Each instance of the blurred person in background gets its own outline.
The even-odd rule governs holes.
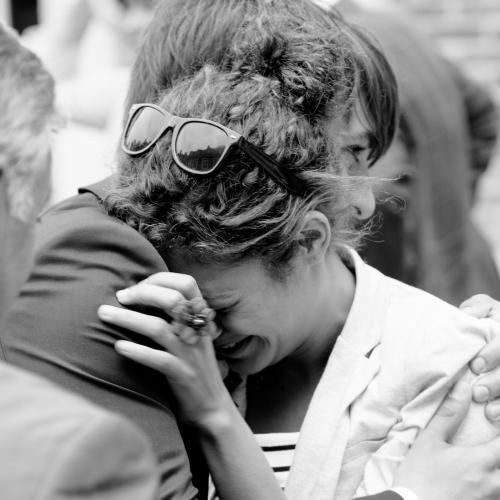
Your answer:
[[[98,500],[153,500],[158,482],[155,459],[147,438],[131,423],[55,386],[39,377],[31,375],[2,361],[0,367],[0,487],[2,497],[11,500],[93,499]],[[54,81],[37,57],[21,45],[13,31],[0,24],[0,140],[1,194],[0,198],[1,258],[0,292],[2,312],[16,293],[31,264],[34,218],[49,196],[51,134],[56,121],[54,109]]]
[[[0,115],[0,205],[0,237],[2,242],[0,249],[0,316],[4,313],[17,294],[30,269],[32,257],[35,222],[36,217],[48,200],[50,193],[50,169],[52,133],[57,124],[58,120],[54,107],[54,80],[36,56],[26,49],[22,49],[13,32],[0,24],[0,107],[3,111]]]
[[[54,144],[52,202],[56,202],[74,193],[79,186],[97,181],[111,172],[114,152],[114,138],[118,136],[122,102],[126,92],[130,70],[141,36],[151,17],[155,0],[43,0],[39,0],[39,10],[40,24],[24,31],[22,37],[24,43],[39,56],[54,76],[57,90],[57,108],[68,121],[68,125]],[[76,148],[82,152],[77,158],[73,153]]]
[[[158,481],[156,461],[146,436],[129,421],[61,388],[46,380],[4,362],[0,362],[0,464],[0,488],[4,499],[17,500],[155,500]]]
[[[337,7],[350,21],[367,29],[381,45],[395,73],[399,85],[401,121],[398,133],[391,149],[372,169],[371,175],[398,179],[380,186],[378,213],[382,214],[380,230],[367,241],[365,252],[367,261],[386,274],[423,289],[455,305],[459,304],[466,296],[482,292],[495,296],[500,296],[500,278],[489,245],[471,220],[471,206],[478,179],[487,167],[494,148],[498,129],[498,112],[491,97],[483,87],[467,78],[461,70],[441,56],[427,39],[417,32],[413,24],[402,16],[390,2],[379,2],[375,5],[355,0],[316,0],[325,8]]]
[[[125,92],[129,77],[129,73],[143,30],[150,20],[155,0],[66,0],[62,3],[57,0],[39,0],[40,24],[25,31],[22,36],[23,42],[40,57],[56,80],[58,105],[73,121],[100,128],[105,127],[118,101]]]
[[[18,33],[22,33],[26,28],[37,24],[38,20],[38,0],[0,0],[1,9],[5,15],[3,15],[2,19],[10,24]]]

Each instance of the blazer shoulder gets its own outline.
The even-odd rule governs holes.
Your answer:
[[[399,284],[393,291],[393,296],[385,316],[384,329],[381,346],[381,370],[388,376],[384,379],[391,387],[405,387],[408,400],[413,399],[418,393],[432,386],[438,386],[454,379],[465,369],[472,358],[481,349],[492,334],[490,321],[476,319],[465,314],[453,306],[425,292],[403,284]],[[395,379],[400,380],[396,386],[392,383]]]

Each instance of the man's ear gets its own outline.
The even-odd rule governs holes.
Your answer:
[[[306,214],[303,220],[303,224],[299,238],[299,252],[304,256],[315,261],[321,259],[329,249],[331,240],[331,229],[330,224],[326,216],[321,212],[314,210]]]

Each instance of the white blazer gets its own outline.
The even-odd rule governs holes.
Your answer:
[[[390,488],[398,466],[419,433],[427,424],[454,382],[472,377],[467,365],[498,327],[493,321],[473,319],[452,306],[429,294],[387,277],[364,263],[353,250],[351,254],[356,274],[356,291],[352,307],[343,330],[336,343],[309,407],[302,427],[286,489],[287,497],[294,500],[347,500],[355,496],[368,495]],[[473,404],[454,441],[465,444],[479,443],[499,434],[499,429],[485,419],[483,405]]]

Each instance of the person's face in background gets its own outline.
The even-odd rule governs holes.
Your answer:
[[[351,110],[348,117],[335,118],[328,121],[326,127],[326,132],[330,135],[332,143],[336,144],[339,153],[344,175],[355,176],[366,176],[370,175],[369,169],[370,167],[370,142],[371,132],[368,121],[363,111],[361,104],[357,103]],[[360,220],[364,220],[369,218],[373,215],[375,208],[375,195],[369,185],[358,190],[353,194],[354,200],[354,206],[357,215]]]
[[[411,197],[411,186],[415,171],[415,167],[412,161],[410,152],[401,134],[398,134],[394,140],[386,154],[376,162],[370,172],[371,175],[385,180],[375,185],[375,195],[382,200],[388,197],[395,197],[395,202],[405,206],[409,201]]]
[[[363,251],[365,259],[383,273],[406,282],[414,283],[417,278],[418,245],[415,239],[417,233],[418,223],[417,214],[413,206],[415,169],[410,138],[404,132],[401,126],[393,142],[385,155],[374,164],[370,172],[373,177],[380,178],[379,182],[374,183],[374,189],[377,202],[377,223],[374,234],[374,238],[367,240]]]

